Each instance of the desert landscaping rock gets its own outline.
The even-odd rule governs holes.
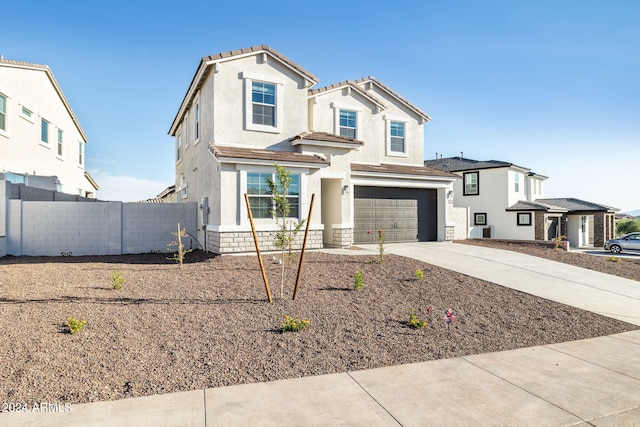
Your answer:
[[[189,254],[182,270],[162,254],[61,258],[32,257],[0,258],[0,327],[3,332],[0,342],[0,400],[8,402],[86,402],[349,371],[511,349],[592,337],[637,329],[628,324],[509,289],[420,262],[396,256],[387,256],[382,264],[373,263],[370,256],[342,256],[310,251],[307,255],[297,301],[291,301],[296,270],[289,271],[283,300],[279,298],[279,267],[268,254],[264,259],[275,303],[268,304],[256,256],[218,256],[197,252]],[[310,326],[302,332],[280,332],[280,326],[285,315],[311,320]],[[87,320],[83,331],[70,335],[65,322],[69,316]],[[429,324],[423,329],[413,329],[407,324],[411,307]],[[122,291],[112,289],[111,279],[114,268],[125,278]],[[353,291],[353,276],[358,269],[364,274],[364,288]],[[451,307],[457,314],[456,322],[447,327],[442,314]],[[418,267],[424,272],[424,281],[413,278]]]

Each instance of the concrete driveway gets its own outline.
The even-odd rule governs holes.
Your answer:
[[[640,326],[640,282],[515,252],[470,245],[445,242],[429,242],[425,243],[388,244],[385,252],[412,258],[517,290],[610,317]],[[367,250],[373,250],[373,246],[367,246]]]

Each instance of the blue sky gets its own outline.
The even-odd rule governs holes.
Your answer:
[[[310,2],[200,1],[182,0],[89,2],[72,0],[57,2],[24,0],[3,5],[3,30],[0,36],[0,52],[5,58],[49,65],[88,136],[86,168],[101,186],[98,198],[131,201],[152,197],[174,182],[174,149],[168,130],[202,56],[266,43],[319,77],[319,87],[340,81],[373,75],[427,112],[433,120],[425,125],[425,157],[465,155],[468,159],[509,161],[549,177],[545,190],[546,197],[575,197],[627,210],[640,209],[638,166],[640,159],[640,14],[640,1],[542,0],[531,2],[504,0],[361,2],[328,1]]]

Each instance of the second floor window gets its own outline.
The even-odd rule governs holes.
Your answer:
[[[7,130],[7,99],[4,95],[0,94],[0,130],[5,131]]]
[[[83,165],[84,157],[84,145],[82,142],[78,142],[78,151],[79,155],[78,159],[78,163],[81,167]]]
[[[276,122],[275,114],[276,110],[276,88],[274,84],[252,81],[252,113],[253,117],[252,122],[253,124],[275,126]]]
[[[195,134],[194,137],[196,142],[199,140],[200,136],[200,114],[199,103],[195,103],[195,112],[194,123],[195,125],[194,130]]]
[[[520,191],[520,175],[519,173],[515,173],[514,178],[514,191],[517,193],[521,192]]]
[[[57,134],[58,138],[57,143],[57,154],[58,156],[62,156],[63,152],[63,131],[59,129]]]
[[[182,135],[180,132],[176,137],[176,162],[178,162],[181,160],[182,142]]]
[[[41,121],[41,141],[48,144],[49,140],[49,122],[43,119]]]
[[[357,113],[354,111],[340,110],[339,115],[339,132],[341,136],[349,138],[356,139],[357,135]]]
[[[390,122],[390,150],[394,152],[405,153],[405,124],[401,122]]]
[[[469,173],[464,173],[463,178],[464,189],[463,194],[466,195],[479,195],[479,172],[467,172]]]

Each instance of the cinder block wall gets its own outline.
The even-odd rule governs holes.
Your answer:
[[[108,202],[84,203],[70,202],[7,200],[6,219],[6,254],[13,255],[47,256],[112,255],[132,253],[143,253],[155,251],[167,252],[167,246],[174,238],[171,232],[177,232],[177,222],[194,236],[196,232],[197,203],[173,204],[155,204]],[[184,243],[189,244],[188,238]]]
[[[176,237],[171,233],[177,233],[178,222],[191,236],[196,236],[197,207],[196,203],[153,204],[145,203],[124,203],[122,207],[122,253],[145,253],[153,251],[167,252],[167,243],[174,241]],[[193,237],[188,236],[182,240],[188,250],[193,239],[193,249],[198,249],[198,244]]]

